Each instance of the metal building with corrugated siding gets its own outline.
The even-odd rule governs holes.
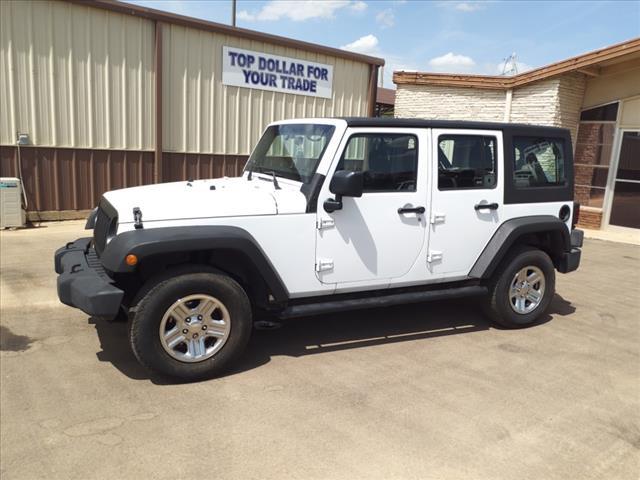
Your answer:
[[[375,107],[378,68],[385,63],[382,59],[117,2],[102,0],[56,0],[48,1],[0,1],[0,176],[22,176],[27,196],[30,219],[74,218],[94,207],[103,191],[149,183],[240,174],[250,151],[268,122],[294,117],[371,116]],[[223,48],[254,52],[273,58],[327,66],[333,75],[323,95],[241,86],[223,80]],[[18,134],[26,134],[22,141],[17,145]]]

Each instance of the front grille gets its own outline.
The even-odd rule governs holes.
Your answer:
[[[110,278],[107,274],[96,252],[95,248],[89,248],[85,256],[88,266],[101,277],[106,280],[110,280]]]
[[[109,240],[116,232],[118,218],[117,216],[117,212],[109,202],[102,198],[99,204],[95,223],[93,241],[97,254],[101,255]]]

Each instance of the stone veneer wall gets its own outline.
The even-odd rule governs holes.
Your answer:
[[[423,85],[401,85],[397,87],[394,111],[395,117],[458,120],[491,121],[504,121],[505,92],[497,90],[475,89],[470,88]]]
[[[580,111],[586,84],[585,75],[577,73],[570,73],[562,76],[536,82],[513,90],[510,114],[505,118],[507,106],[507,93],[503,90],[427,85],[398,85],[396,95],[395,116],[403,118],[418,118],[441,119],[510,122],[564,127],[570,129],[575,144]]]

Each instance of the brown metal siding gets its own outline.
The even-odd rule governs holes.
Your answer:
[[[195,154],[187,153],[163,152],[163,182],[193,179],[216,178],[226,176],[239,176],[248,158],[246,155]]]
[[[102,194],[106,191],[120,188],[153,183],[153,152],[139,151],[70,149],[66,148],[32,147],[21,147],[22,177],[27,195],[29,211],[49,211],[84,210],[93,208]],[[4,177],[18,177],[18,166],[17,147],[3,145],[0,149],[0,175]]]
[[[102,193],[111,190],[154,183],[154,151],[97,150],[39,147],[21,147],[22,176],[27,194],[29,212],[84,210],[95,208]],[[183,153],[163,152],[163,182],[240,175],[248,156],[236,155],[189,154]],[[1,146],[0,151],[0,177],[18,177],[18,149],[13,146]]]

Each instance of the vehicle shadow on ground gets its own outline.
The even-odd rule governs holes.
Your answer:
[[[471,333],[496,328],[481,313],[478,301],[473,299],[459,299],[348,312],[295,319],[282,323],[280,328],[269,330],[255,329],[246,352],[225,376],[232,375],[257,368],[269,362],[272,357],[281,355],[296,357],[410,341],[426,341],[430,339],[445,336]],[[123,322],[112,322],[91,318],[88,322],[96,327],[102,350],[96,354],[99,360],[112,363],[118,370],[131,379],[148,380],[161,385],[174,383],[151,374],[138,363],[129,346],[127,324]],[[554,315],[565,316],[574,313],[575,307],[556,294],[547,312],[535,326],[541,325],[550,321]]]

